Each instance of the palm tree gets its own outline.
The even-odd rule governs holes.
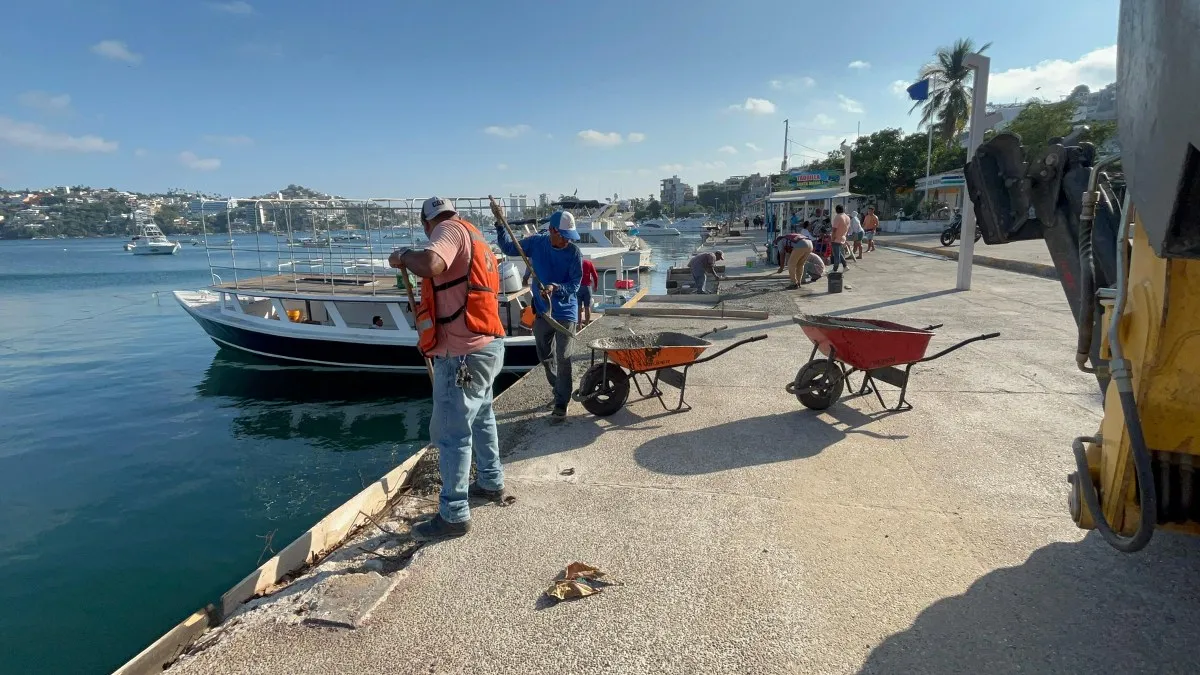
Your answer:
[[[949,143],[964,129],[969,118],[973,88],[970,84],[973,75],[964,62],[969,53],[983,53],[992,43],[976,48],[971,38],[958,39],[952,47],[939,47],[935,53],[935,60],[921,67],[919,79],[930,78],[930,96],[924,101],[917,101],[909,112],[923,106],[921,125],[934,124],[939,137]]]

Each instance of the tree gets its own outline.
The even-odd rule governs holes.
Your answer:
[[[964,129],[970,114],[973,87],[968,82],[973,80],[971,71],[966,64],[966,57],[972,53],[982,53],[990,46],[991,42],[976,48],[971,38],[958,39],[951,47],[939,47],[935,53],[935,59],[921,68],[918,78],[930,80],[930,94],[926,101],[917,101],[909,111],[914,111],[919,107],[923,107],[921,125],[935,124],[936,133],[948,144]]]
[[[1080,84],[1075,87],[1067,97],[1066,100],[1070,101],[1076,104],[1080,104],[1085,103],[1091,92],[1089,87],[1085,84]]]

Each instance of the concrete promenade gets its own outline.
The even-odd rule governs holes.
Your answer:
[[[976,266],[983,266],[1053,278],[1058,278],[1053,262],[1043,240],[1022,241],[1001,245],[990,246],[981,241],[975,242],[974,253],[974,262]],[[877,239],[877,246],[886,246],[941,255],[957,261],[960,242],[956,241],[954,245],[947,247],[942,246],[939,239],[940,233],[932,234],[880,234]]]
[[[767,321],[606,317],[579,337],[576,376],[587,366],[586,341],[607,334],[669,330],[697,333],[728,323],[711,338],[719,347],[753,335],[770,335],[691,370],[686,391],[693,412],[666,415],[655,399],[632,402],[610,419],[593,418],[576,404],[562,423],[549,418],[549,389],[540,371],[531,372],[497,401],[512,506],[477,507],[470,536],[421,548],[403,570],[382,569],[394,586],[358,630],[301,624],[286,592],[231,620],[233,627],[169,669],[173,673],[951,673],[1199,673],[1200,541],[1160,533],[1141,555],[1121,555],[1071,522],[1065,503],[1072,437],[1095,432],[1102,413],[1096,383],[1073,368],[1074,326],[1058,281],[978,267],[970,292],[955,292],[953,262],[883,250],[869,255],[846,274],[849,291],[831,296],[822,284],[784,292],[785,280],[726,282],[719,296],[726,307],[768,310]],[[792,317],[801,312],[882,318],[919,326],[943,322],[930,351],[985,332],[1003,334],[914,369],[908,413],[883,412],[874,397],[844,398],[824,413],[808,411],[784,390],[812,349]],[[573,560],[595,565],[623,583],[596,596],[553,605],[541,595],[554,576]],[[387,546],[404,547],[402,534]]]

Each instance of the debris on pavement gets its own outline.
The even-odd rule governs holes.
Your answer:
[[[567,468],[560,471],[560,475],[565,476],[570,476],[575,474],[575,470],[572,466],[571,468]]]
[[[545,591],[545,595],[560,601],[586,597],[599,593],[607,586],[618,585],[615,581],[603,579],[607,574],[595,567],[579,562],[572,562],[566,568],[555,580],[554,584]]]

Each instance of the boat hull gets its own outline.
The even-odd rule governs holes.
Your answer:
[[[173,255],[179,252],[181,246],[177,242],[170,246],[160,245],[156,246],[152,245],[135,245],[132,249],[133,255]]]
[[[197,309],[177,296],[182,306],[218,346],[292,364],[426,374],[426,368],[423,356],[414,344],[367,342],[353,342],[287,334],[288,322],[279,322],[269,330],[222,316],[220,312]],[[509,372],[524,372],[532,369],[540,363],[532,340],[519,340],[507,339],[503,370]]]

